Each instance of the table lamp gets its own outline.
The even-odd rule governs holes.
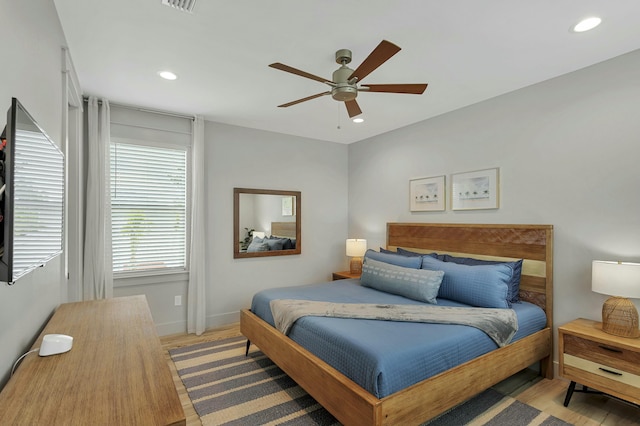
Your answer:
[[[602,317],[603,331],[613,335],[631,338],[636,338],[640,336],[638,312],[635,306],[628,298],[640,298],[640,263],[634,263],[607,261],[597,261],[592,262],[592,291],[612,296],[605,301],[602,308]]]
[[[362,257],[365,253],[367,249],[367,244],[365,239],[346,239],[346,256],[351,257],[350,266],[350,274],[358,274],[362,272]]]

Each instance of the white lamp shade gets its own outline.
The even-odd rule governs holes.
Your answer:
[[[592,291],[613,296],[632,298],[640,298],[640,263],[633,263],[609,261],[596,261],[592,262]]]
[[[350,257],[363,257],[367,249],[367,243],[365,239],[346,239],[346,255]]]

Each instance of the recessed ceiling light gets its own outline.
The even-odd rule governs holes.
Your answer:
[[[360,123],[364,122],[364,119],[362,118],[354,118],[353,121],[355,123]]]
[[[161,76],[159,77],[161,77],[167,80],[176,80],[177,78],[176,74],[170,71],[161,71],[157,73]]]
[[[584,19],[574,26],[572,29],[573,32],[583,32],[588,31],[598,26],[601,22],[601,18],[597,17],[590,17],[585,19]]]

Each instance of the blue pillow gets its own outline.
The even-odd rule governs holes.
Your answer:
[[[439,288],[443,278],[444,272],[421,269],[406,268],[374,260],[370,258],[363,266],[361,278],[361,285],[385,292],[403,296],[411,299],[433,304],[437,304],[436,296],[437,298]]]
[[[273,251],[277,251],[285,249],[284,248],[284,244],[285,240],[280,238],[270,238],[263,240],[267,243],[269,250]]]
[[[365,254],[364,259],[364,264],[370,259],[398,266],[416,269],[420,269],[422,262],[420,257],[408,257],[393,253],[383,253],[377,252],[371,249],[368,249]]]
[[[389,250],[386,249],[382,247],[380,247],[379,250],[380,253],[395,254],[396,254],[396,252]]]
[[[296,247],[290,238],[285,238],[287,239],[283,239],[283,249],[286,250],[294,249]]]
[[[247,249],[247,252],[258,252],[269,251],[269,246],[267,242],[267,239],[265,238],[254,237],[251,242]]]
[[[295,237],[294,239],[286,237],[280,237],[272,235],[264,240],[269,244],[270,250],[286,250],[295,249]],[[282,247],[279,247],[281,243]]]
[[[444,277],[440,286],[438,296],[470,305],[479,307],[494,308],[509,308],[510,304],[507,298],[508,292],[508,283],[513,273],[513,268],[505,263],[493,265],[464,265],[451,262],[444,262],[425,255],[422,259],[422,268],[431,270],[444,271]]]
[[[511,266],[513,272],[508,284],[509,288],[508,293],[508,301],[511,303],[517,303],[520,301],[519,296],[519,291],[522,268],[523,260],[521,259],[517,261],[510,262],[502,261],[493,261],[462,257],[457,257],[449,255],[444,255],[444,262],[453,262],[458,264],[471,265],[490,265],[501,264],[503,263]]]
[[[411,251],[401,248],[397,248],[397,253],[404,256],[412,257],[416,257],[429,256],[437,259],[442,260],[444,259],[444,255],[440,255],[436,253],[420,253]]]

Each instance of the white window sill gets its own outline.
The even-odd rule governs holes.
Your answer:
[[[126,273],[114,274],[114,288],[134,286],[173,283],[179,281],[187,281],[189,278],[189,271],[181,270],[174,270],[172,271],[158,271],[139,273]]]

